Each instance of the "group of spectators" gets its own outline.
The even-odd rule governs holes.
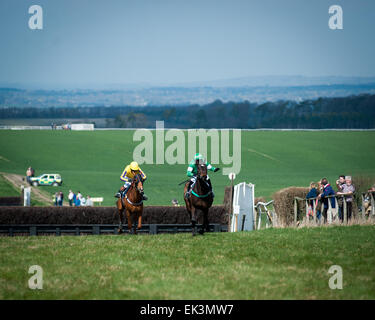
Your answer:
[[[67,124],[61,125],[61,129],[66,130],[71,130],[71,124],[69,123]],[[53,130],[57,130],[57,128],[58,128],[56,123],[51,123],[51,129]]]
[[[63,206],[63,202],[64,196],[62,191],[58,192],[56,192],[54,196],[54,205],[57,206]]]
[[[314,201],[315,203],[317,217],[320,221],[322,214],[325,222],[327,222],[327,214],[329,207],[329,202],[330,200],[331,208],[335,209],[336,207],[335,195],[341,195],[341,197],[337,197],[339,219],[342,221],[344,220],[344,202],[345,200],[347,211],[347,217],[349,221],[352,217],[353,207],[353,198],[355,191],[355,187],[352,183],[352,177],[350,176],[340,175],[338,180],[336,180],[336,193],[325,177],[318,183],[310,182],[310,189],[308,195],[307,193],[306,199],[312,199],[309,201],[308,216],[312,216],[313,214]],[[371,189],[367,190],[370,192],[375,191],[375,184]],[[323,212],[320,211],[323,203]],[[367,207],[366,214],[368,211]]]
[[[72,190],[69,190],[68,198],[70,207],[71,206],[77,206],[75,207],[82,206],[93,206],[93,202],[90,197],[88,194],[86,198],[82,196],[82,195],[79,190],[76,195]]]

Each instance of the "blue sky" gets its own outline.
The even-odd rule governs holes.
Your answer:
[[[350,76],[375,76],[375,43],[374,39],[375,23],[375,0],[183,0],[109,0],[103,1],[89,0],[0,0],[0,84],[19,84],[41,88],[88,87],[112,84],[132,84],[137,83],[164,84],[234,78],[249,76],[281,75],[325,76],[329,75]],[[344,14],[344,30],[330,30],[328,26],[329,15],[328,10],[330,5],[341,4]],[[29,17],[28,8],[35,4],[42,6],[44,13],[44,30],[30,30],[28,26]]]

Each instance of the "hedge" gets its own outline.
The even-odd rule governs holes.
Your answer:
[[[280,190],[273,195],[274,204],[273,202],[275,211],[278,216],[279,222],[282,225],[286,226],[292,224],[294,221],[294,198],[296,197],[305,198],[309,191],[309,188],[301,187],[289,187]],[[304,212],[305,208],[304,209],[305,204],[303,201],[301,211]]]
[[[118,224],[118,218],[117,209],[114,207],[9,207],[0,207],[0,224]],[[185,207],[157,206],[144,207],[142,223],[146,224],[190,224],[190,219]],[[226,212],[224,206],[212,206],[209,211],[209,222],[214,223],[227,224],[228,217]],[[200,219],[199,223],[202,223],[202,219]]]
[[[22,198],[20,197],[0,197],[0,206],[21,206],[22,204]]]

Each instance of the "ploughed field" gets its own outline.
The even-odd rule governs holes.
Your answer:
[[[193,238],[191,234],[122,236],[0,237],[0,299],[375,299],[375,226],[357,226],[269,229],[252,232],[226,233],[211,233]],[[31,276],[28,272],[31,265],[39,265],[43,270],[43,288],[39,290],[29,290],[28,281]],[[330,277],[337,275],[328,273],[332,264],[342,267],[342,290],[329,288]]]
[[[339,174],[356,175],[368,175],[375,176],[375,132],[321,131],[317,132],[295,131],[291,132],[275,131],[259,131],[253,132],[243,131],[241,137],[241,169],[234,183],[249,182],[256,184],[255,195],[270,198],[275,191],[288,186],[307,186],[311,182],[326,177],[333,183]],[[37,175],[45,173],[60,173],[64,184],[60,187],[40,187],[52,194],[62,189],[67,200],[68,190],[79,191],[85,196],[104,197],[103,205],[112,206],[115,201],[114,194],[122,184],[119,178],[125,165],[132,161],[134,148],[142,142],[132,140],[134,131],[102,131],[84,132],[62,131],[22,131],[0,130],[0,172],[16,173],[24,175],[28,166],[33,166]],[[148,179],[145,184],[145,191],[149,198],[145,205],[169,205],[174,198],[183,204],[183,187],[177,184],[186,179],[186,171],[189,160],[187,157],[188,149],[186,142],[185,164],[142,164],[141,168],[146,172]],[[218,173],[209,172],[216,196],[214,204],[222,204],[224,195],[224,189],[230,182],[221,169]],[[160,144],[155,142],[153,146],[154,163],[156,162],[156,151]],[[208,139],[208,159],[211,160],[210,139]],[[221,163],[216,165],[222,169],[226,166],[220,158]],[[165,150],[173,142],[165,141]],[[231,140],[230,152],[232,152],[232,138]],[[151,131],[155,140],[155,131]]]

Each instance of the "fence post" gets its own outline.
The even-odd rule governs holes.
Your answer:
[[[361,197],[362,203],[362,213],[361,211],[362,216],[362,220],[365,221],[365,216],[366,218],[365,212],[366,214],[365,209],[365,193],[362,193]],[[371,195],[370,196],[371,198]]]
[[[219,224],[215,224],[214,227],[214,232],[221,232],[221,225]]]
[[[259,213],[258,224],[258,228],[255,230],[260,230],[262,217],[262,211],[259,206]]]
[[[157,225],[155,224],[150,224],[149,227],[149,234],[157,234]]]
[[[372,192],[370,193],[371,205],[371,215],[374,216],[375,214],[375,205],[374,192]]]
[[[317,222],[317,203],[318,203],[317,199],[314,199],[313,203],[314,221],[316,225]]]
[[[294,222],[295,226],[297,224],[297,220],[298,208],[297,200],[295,197],[294,202]]]
[[[344,196],[342,196],[343,200],[343,210],[344,220],[344,224],[347,224],[347,205],[346,200]]]
[[[328,203],[327,218],[327,223],[330,224],[332,223],[332,211],[331,198],[328,198]]]
[[[30,236],[36,236],[37,234],[36,226],[31,226],[30,229]]]
[[[100,230],[99,226],[93,226],[93,232],[92,230],[93,235],[100,235]]]

